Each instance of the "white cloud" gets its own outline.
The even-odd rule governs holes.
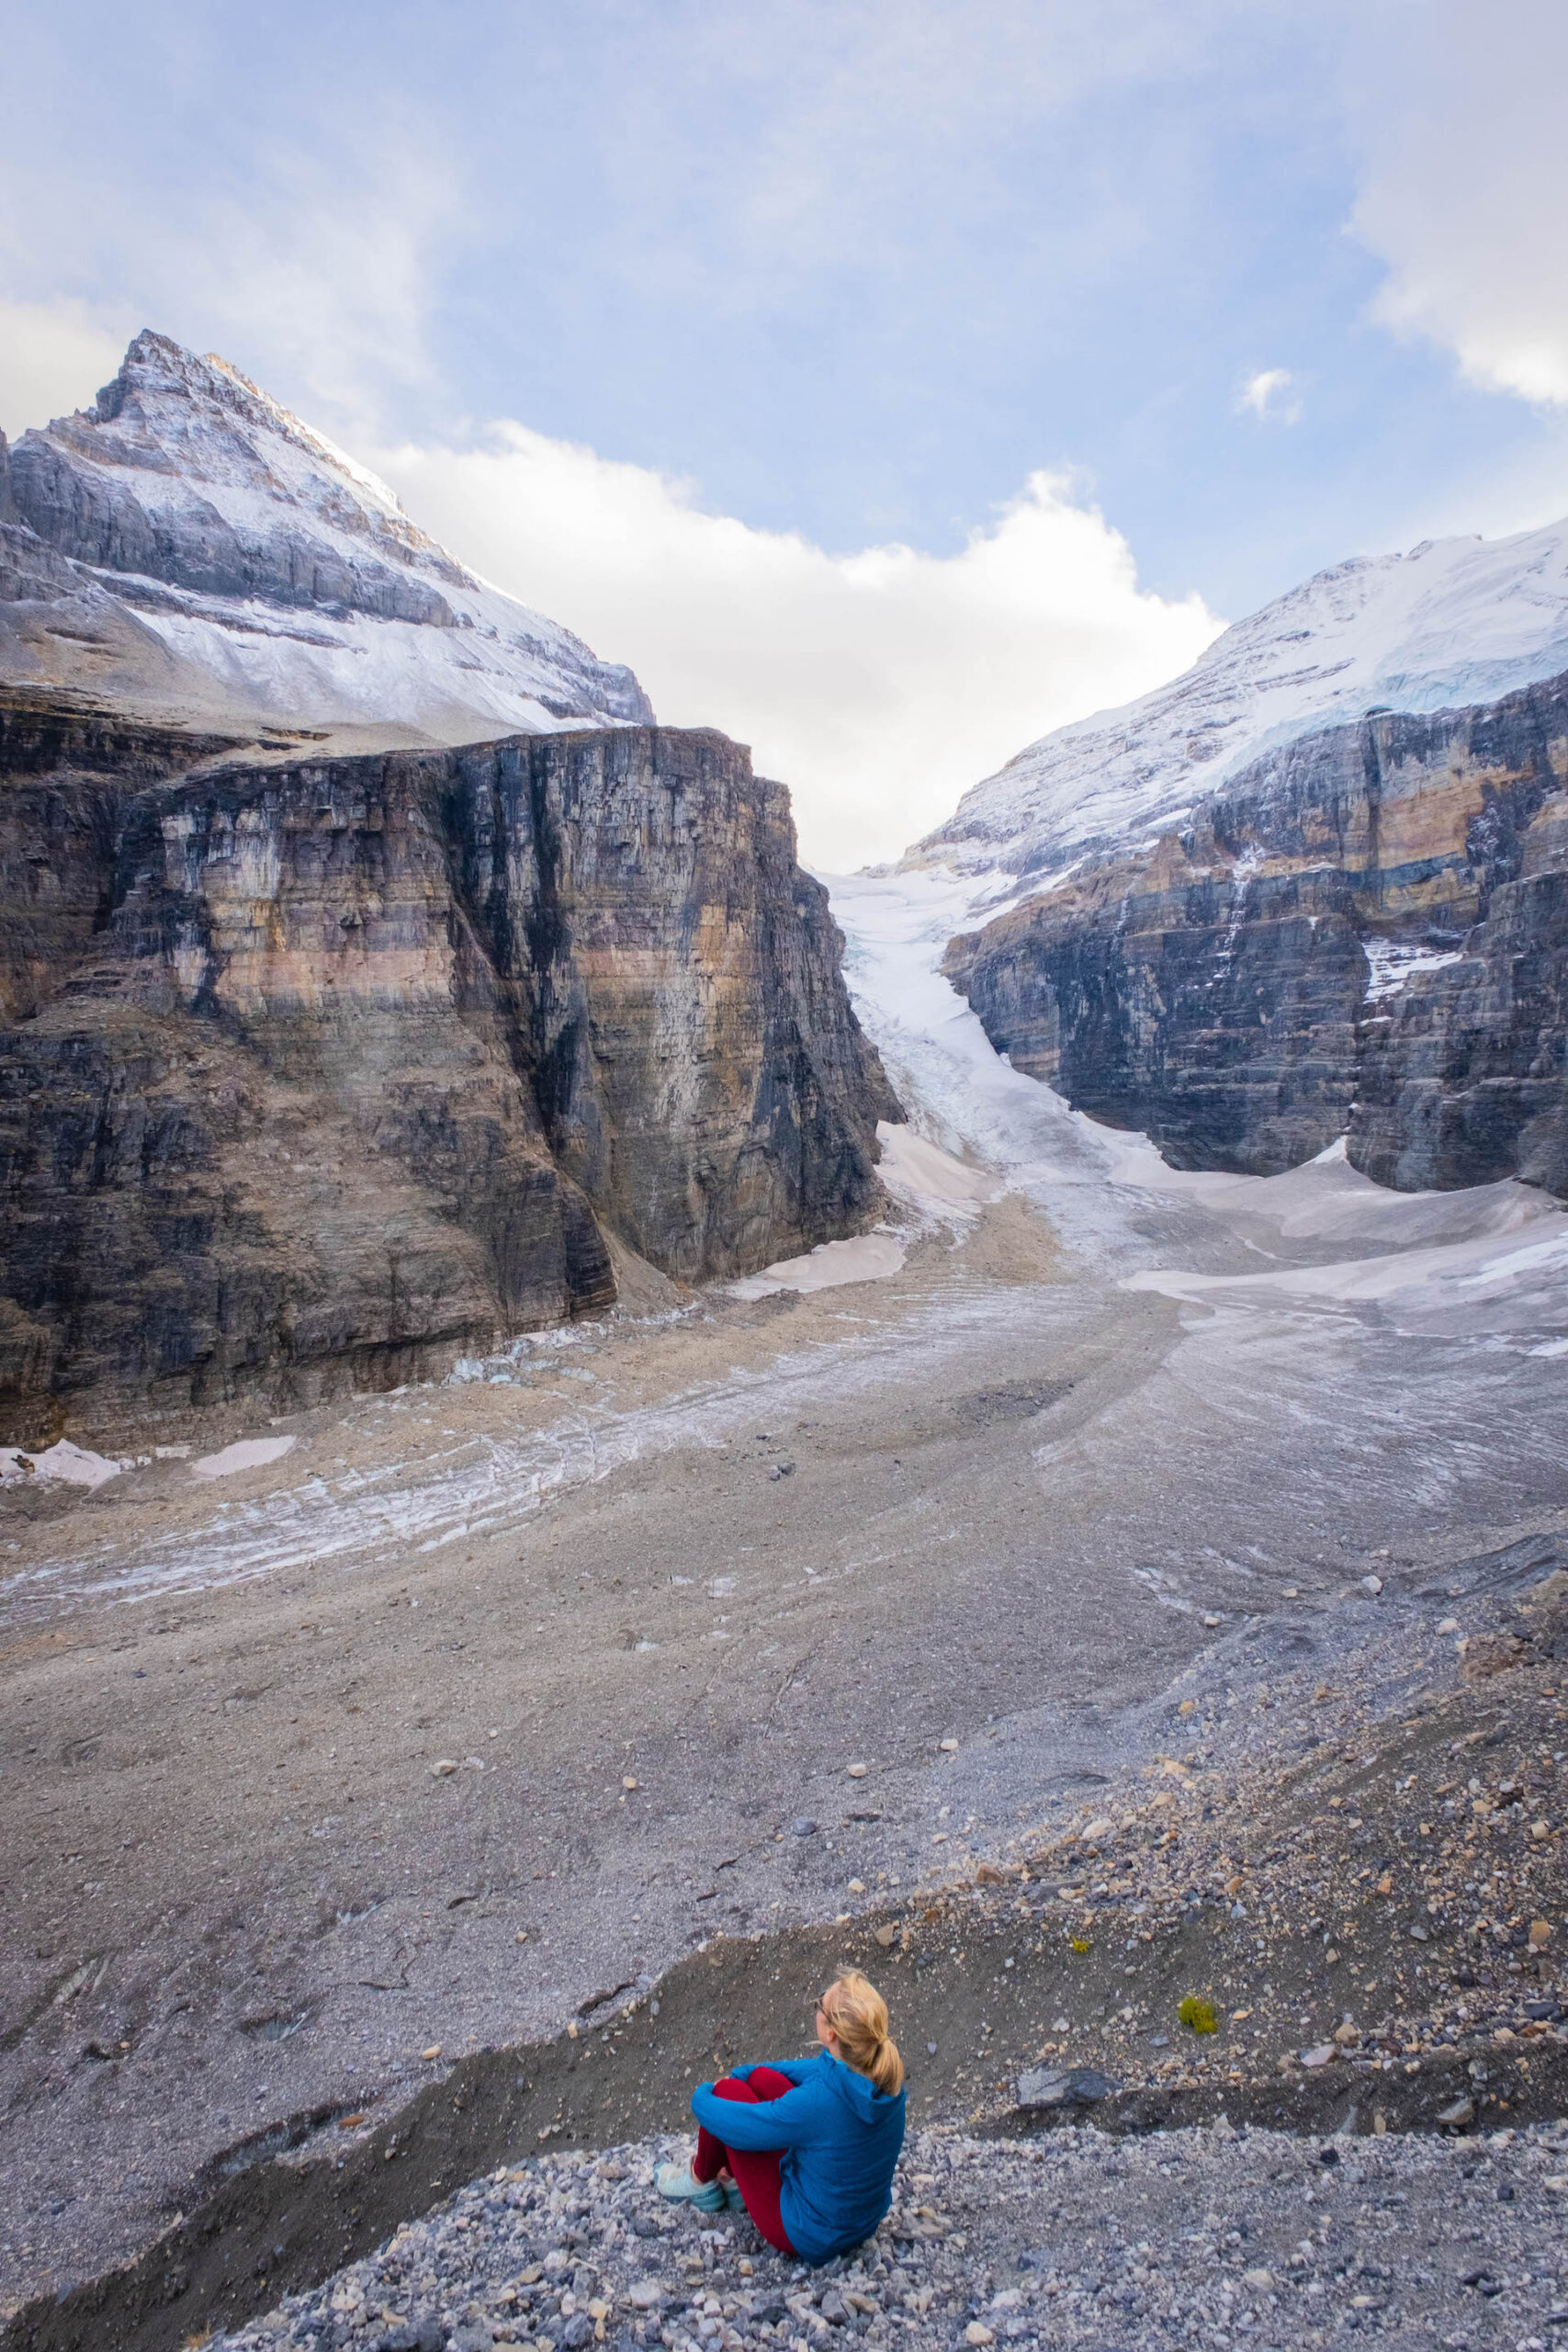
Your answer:
[[[1277,368],[1256,372],[1244,380],[1237,397],[1237,407],[1249,411],[1261,420],[1272,416],[1287,424],[1295,422],[1300,413],[1299,402],[1286,398],[1296,379],[1290,369]]]
[[[604,656],[632,662],[665,723],[715,725],[752,746],[758,768],[790,784],[806,855],[829,869],[896,854],[951,811],[961,791],[1053,726],[1140,693],[1187,666],[1221,627],[1196,595],[1176,603],[1140,591],[1127,543],[1059,477],[1038,473],[997,521],[947,558],[893,544],[836,557],[797,535],[768,532],[700,510],[689,486],[506,423],[476,449],[417,447],[365,452],[421,523],[509,592],[576,629]]]
[[[0,299],[0,429],[9,436],[92,402],[97,389],[115,375],[132,328],[108,323],[84,304],[68,301],[29,303]]]
[[[1424,336],[1453,351],[1470,381],[1546,405],[1568,405],[1568,189],[1552,139],[1534,128],[1554,119],[1568,85],[1568,16],[1558,0],[1510,0],[1507,7],[1477,9],[1472,0],[1430,0],[1416,11],[1375,9],[1360,19],[1352,71],[1351,118],[1365,160],[1352,225],[1359,237],[1388,264],[1389,273],[1372,305],[1375,319],[1398,333]]]
[[[45,199],[33,196],[25,156],[0,154],[0,428],[11,434],[91,401],[140,328],[151,326],[199,351],[215,347],[277,394],[332,413],[340,431],[385,430],[398,395],[411,386],[427,390],[439,380],[428,334],[447,246],[463,225],[459,177],[445,146],[412,108],[379,108],[373,124],[311,142],[281,135],[253,149],[244,187],[203,189],[201,202],[173,204],[130,182],[110,199],[100,184],[72,185],[63,173]],[[57,299],[54,288],[73,282],[133,289],[111,301]],[[24,242],[14,224],[41,210],[48,231]]]

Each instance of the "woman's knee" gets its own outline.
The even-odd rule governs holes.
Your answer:
[[[735,2076],[726,2076],[716,2082],[713,2087],[716,2097],[745,2103],[756,2103],[758,2095],[751,2087],[750,2083]]]
[[[790,2078],[765,2064],[754,2067],[749,2079],[749,2086],[754,2098],[766,2102],[784,2096],[795,2086]]]

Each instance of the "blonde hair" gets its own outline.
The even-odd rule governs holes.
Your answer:
[[[876,2089],[888,2097],[897,2096],[904,2083],[904,2067],[901,2056],[888,2031],[888,2011],[885,2000],[863,1974],[852,1969],[834,1981],[822,1996],[821,2012],[839,2042],[840,2054],[852,2069],[870,2078]]]

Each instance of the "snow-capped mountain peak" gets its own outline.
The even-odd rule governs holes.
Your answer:
[[[17,575],[0,608],[0,676],[11,684],[84,684],[124,701],[166,703],[184,714],[310,726],[378,727],[452,742],[517,729],[649,721],[653,714],[630,671],[599,662],[579,639],[479,579],[412,522],[389,486],[215,355],[200,357],[152,332],[139,335],[94,406],[0,447],[0,518],[11,517],[0,560]],[[44,594],[42,549],[54,558],[54,594]],[[71,649],[96,640],[92,660]]]
[[[1179,822],[1185,812],[1269,748],[1380,707],[1423,713],[1483,701],[1568,669],[1568,520],[1504,539],[1457,538],[1425,542],[1404,555],[1354,559],[1319,573],[1222,634],[1184,674],[1135,702],[1058,729],[969,790],[953,816],[909,854],[911,863],[940,861],[967,871],[1048,872],[1100,846],[1126,842]]]

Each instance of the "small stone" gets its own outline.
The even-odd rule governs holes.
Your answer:
[[[1336,2030],[1333,2039],[1341,2048],[1346,2048],[1355,2043],[1359,2038],[1359,2030],[1351,2023],[1344,2022]]]
[[[433,2062],[438,2060],[442,2054],[442,2046],[437,2044],[430,2046],[422,2051],[421,2055],[422,2059],[426,2062]]]
[[[841,2326],[849,2321],[851,2314],[840,2290],[835,2286],[829,2286],[823,2293],[819,2306],[822,2317],[832,2326]]]
[[[452,1776],[460,1768],[455,1759],[443,1758],[437,1760],[431,1765],[430,1770],[433,1777],[443,1779]]]
[[[863,1882],[857,1877],[852,1879],[848,1883],[847,1891],[852,1894],[863,1894],[866,1891]]]
[[[1450,1615],[1440,1621],[1436,1628],[1437,1634],[1440,1636],[1446,1636],[1457,1634],[1459,1630],[1459,1620]]]
[[[897,1924],[888,1923],[879,1927],[874,1931],[874,1938],[877,1943],[885,1949],[891,1948],[897,1939],[898,1932]]]
[[[1310,2069],[1319,2069],[1332,2063],[1338,2054],[1335,2043],[1325,2042],[1302,2052],[1302,2064]]]
[[[869,1767],[863,1762],[857,1762],[847,1767],[848,1777],[857,1779],[863,1779],[868,1775]]]
[[[1549,1922],[1539,1918],[1531,1922],[1528,1935],[1529,1948],[1538,1951],[1543,1950],[1551,1940],[1551,1929]]]
[[[1213,1613],[1205,1613],[1202,1618],[1202,1623],[1205,1628],[1211,1630],[1216,1629],[1221,1625],[1222,1620],[1218,1614]]]
[[[949,1754],[954,1754],[958,1752],[959,1747],[959,1741],[955,1738],[943,1738],[939,1744],[940,1752]]]
[[[624,1775],[622,1779],[622,1787],[624,1791],[629,1792],[637,1791],[640,1784],[635,1776]]]
[[[807,1816],[797,1816],[792,1820],[789,1826],[791,1834],[799,1839],[818,1834],[818,1825],[815,1819]]]
[[[1243,2272],[1243,2283],[1256,2291],[1266,2291],[1273,2286],[1272,2273],[1266,2267],[1255,2267]]]
[[[995,2340],[993,2331],[976,2319],[969,2323],[964,2331],[964,2342],[970,2346],[979,2347],[990,2346]]]
[[[627,2293],[627,2300],[633,2308],[645,2312],[654,2309],[662,2300],[664,2290],[657,2280],[642,2278],[633,2282]]]
[[[1436,2120],[1439,2126],[1451,2129],[1463,2129],[1474,2120],[1475,2111],[1473,2101],[1466,2096],[1457,2100],[1438,2114]]]
[[[1369,1574],[1360,1579],[1362,1588],[1374,1597],[1380,1594],[1383,1589],[1382,1579],[1375,1574]]]
[[[1097,2103],[1118,2091],[1118,2081],[1100,2070],[1089,2066],[1063,2068],[1040,2066],[1025,2070],[1017,2080],[1016,2103],[1022,2109],[1049,2109]]]
[[[1108,1816],[1100,1816],[1090,1822],[1081,1834],[1082,1841],[1089,1844],[1099,1844],[1111,1838],[1114,1832],[1114,1822]]]

